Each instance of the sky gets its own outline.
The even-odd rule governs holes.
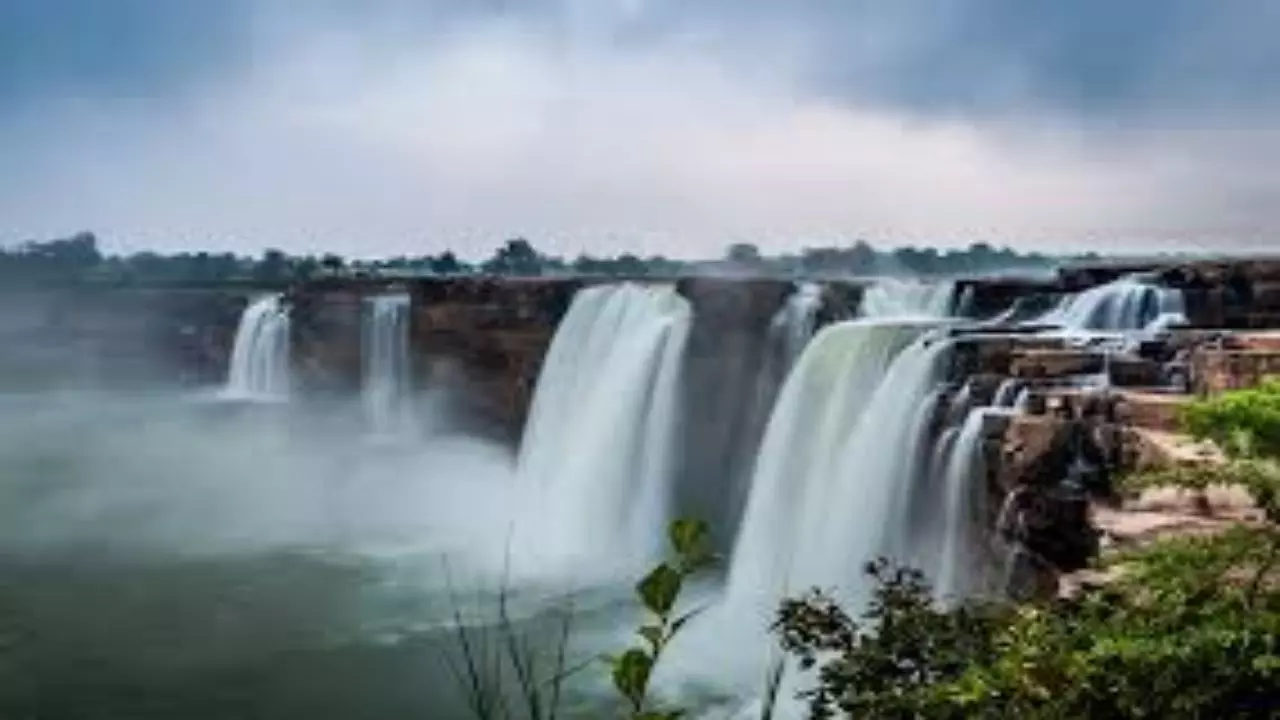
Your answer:
[[[876,244],[962,245],[982,240],[1029,250],[1280,250],[1280,10],[1276,0],[403,0],[0,0],[0,244],[94,230],[111,250],[335,251],[352,256],[435,253],[448,247],[478,258],[509,236],[526,236],[547,253],[716,256],[732,241],[754,242],[770,253],[866,238]]]

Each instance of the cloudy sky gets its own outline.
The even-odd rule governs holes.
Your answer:
[[[749,240],[773,251],[865,237],[881,244],[1006,242],[1025,248],[1280,249],[1280,3],[1275,0],[35,0],[0,0],[0,243],[93,228],[115,250],[205,247],[255,252],[265,246],[371,255],[456,248],[475,256],[515,233],[559,253],[637,251],[683,256],[717,254],[728,241]]]

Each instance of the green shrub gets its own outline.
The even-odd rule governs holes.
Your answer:
[[[783,645],[805,667],[817,667],[816,684],[802,694],[813,718],[1055,718],[1106,717],[1123,718],[1270,717],[1280,677],[1280,597],[1273,587],[1253,587],[1244,577],[1233,582],[1229,575],[1258,550],[1257,536],[1239,535],[1178,541],[1125,561],[1139,566],[1112,587],[1073,603],[1014,605],[976,604],[947,609],[932,604],[928,587],[916,572],[879,563],[868,569],[877,584],[874,601],[857,622],[819,592],[782,605],[776,627]],[[1208,559],[1210,570],[1188,563]]]

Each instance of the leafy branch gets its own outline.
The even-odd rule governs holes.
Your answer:
[[[708,547],[708,528],[705,523],[693,520],[678,520],[670,525],[668,536],[673,550],[673,557],[652,569],[636,586],[637,594],[649,616],[637,632],[644,644],[630,648],[618,656],[604,658],[611,666],[614,686],[627,704],[630,720],[675,720],[685,714],[679,710],[661,711],[653,707],[647,697],[652,673],[663,653],[686,624],[701,612],[702,608],[681,612],[676,611],[677,601],[686,581],[714,561]]]

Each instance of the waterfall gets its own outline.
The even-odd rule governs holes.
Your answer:
[[[914,280],[901,280],[882,278],[866,289],[861,305],[861,315],[868,318],[924,317],[940,318],[951,315],[955,284],[951,282],[927,283]]]
[[[932,411],[930,402],[940,358],[949,344],[927,334],[933,323],[921,321],[852,321],[825,327],[809,344],[786,381],[768,425],[753,478],[742,529],[733,554],[725,604],[753,614],[755,623],[767,618],[782,595],[812,586],[837,587],[842,598],[860,600],[863,587],[861,565],[882,552],[901,549],[899,515],[905,515],[911,479],[922,460],[922,435]]]
[[[812,336],[825,299],[825,287],[812,283],[797,283],[788,287],[786,296],[779,297],[771,286],[764,293],[747,285],[731,285],[711,281],[689,284],[681,290],[694,306],[705,310],[695,316],[686,350],[681,407],[686,426],[675,485],[675,501],[678,514],[699,518],[710,524],[712,545],[720,552],[730,551],[740,524],[759,447],[770,414],[788,372]]]
[[[1016,378],[1005,378],[1000,384],[995,391],[992,402],[992,406],[1003,408],[1012,408],[1016,406],[1019,396],[1023,389],[1023,382]]]
[[[410,309],[410,297],[406,294],[395,294],[366,298],[362,326],[362,367],[363,373],[362,396],[368,420],[376,433],[385,434],[405,431],[413,425],[408,342]]]
[[[790,367],[801,354],[814,333],[817,319],[817,313],[821,309],[823,288],[818,283],[800,283],[772,319],[769,332],[771,349],[780,350],[786,370]]]
[[[1128,276],[1090,289],[1072,297],[1037,320],[1036,324],[1055,325],[1069,331],[1136,331],[1150,328],[1159,329],[1185,320],[1182,291],[1158,286],[1138,276]]]
[[[272,399],[287,396],[290,387],[289,352],[290,321],[287,309],[283,306],[280,295],[274,294],[258,298],[247,306],[240,320],[234,341],[227,384],[225,390],[227,396],[239,399]]]
[[[956,303],[954,315],[962,317],[972,317],[975,315],[976,297],[975,285],[970,284],[964,286]]]
[[[750,404],[744,408],[746,436],[742,451],[743,461],[733,468],[729,496],[725,499],[733,519],[732,525],[726,529],[727,543],[732,544],[744,508],[756,459],[769,417],[786,378],[812,338],[816,329],[818,313],[822,306],[823,287],[815,283],[802,283],[797,286],[771,320],[765,342],[763,362],[755,378]],[[694,481],[706,482],[695,477]]]
[[[578,292],[556,332],[539,377],[518,460],[519,480],[531,494],[534,539],[541,563],[562,563],[562,568],[575,569],[582,559],[592,558],[624,564],[646,560],[663,548],[680,420],[678,410],[683,352],[692,316],[690,305],[670,287],[647,287],[627,283],[589,288]]]
[[[974,580],[979,574],[973,550],[978,544],[975,528],[980,527],[981,520],[977,515],[977,500],[985,490],[975,479],[975,469],[979,463],[988,409],[975,407],[966,417],[948,450],[946,462],[940,479],[943,484],[942,513],[936,521],[941,530],[941,541],[931,575],[935,596],[940,599],[951,600],[963,597],[977,587]]]
[[[1025,413],[1029,411],[1031,400],[1031,392],[1029,387],[1024,387],[1017,393],[1012,408],[1019,413]]]

